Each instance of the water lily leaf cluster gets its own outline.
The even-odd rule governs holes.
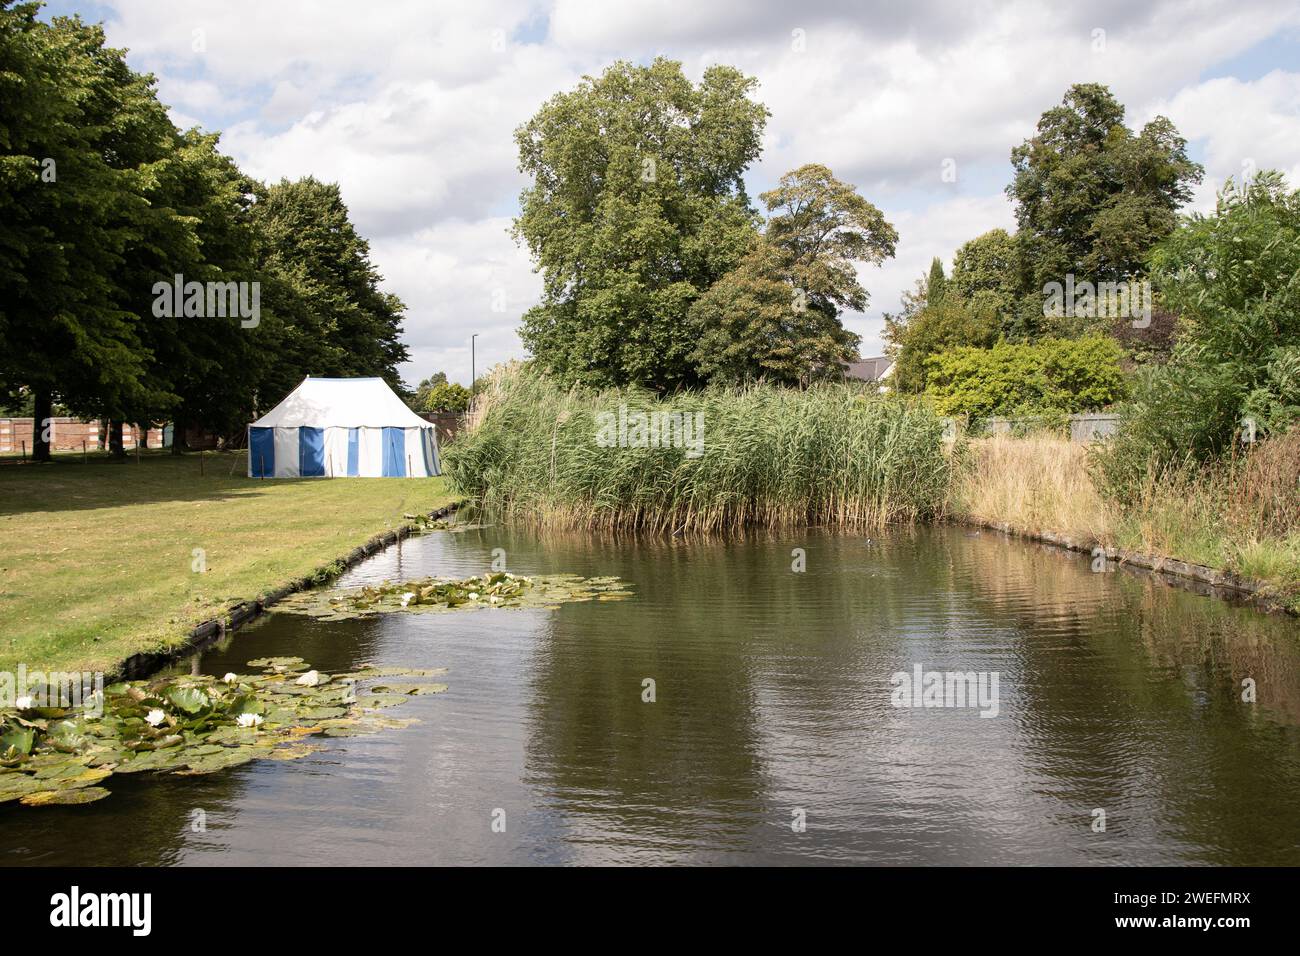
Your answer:
[[[630,596],[628,585],[616,577],[583,578],[577,575],[561,574],[526,577],[504,572],[494,572],[463,579],[429,578],[323,591],[305,591],[288,597],[276,605],[276,611],[308,615],[326,621],[343,620],[393,612],[440,612],[489,608],[555,608],[564,603],[623,600]]]
[[[454,519],[432,518],[427,515],[409,513],[402,516],[408,521],[416,525],[423,531],[445,531],[453,533],[459,533],[487,528],[488,524],[459,521]]]
[[[212,773],[259,759],[291,760],[307,756],[323,746],[307,738],[352,736],[406,726],[416,721],[379,713],[414,696],[442,692],[447,685],[420,680],[446,671],[366,666],[351,672],[332,675],[312,669],[298,657],[274,657],[248,662],[261,673],[215,676],[175,675],[105,686],[101,713],[92,717],[82,709],[38,708],[0,709],[0,803],[15,801],[31,806],[90,803],[110,795],[100,784],[114,774],[149,772],[195,775]]]

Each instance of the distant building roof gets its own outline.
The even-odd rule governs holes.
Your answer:
[[[862,358],[855,362],[846,363],[845,372],[846,378],[869,382],[877,381],[885,377],[892,368],[894,363],[892,359],[886,356]]]

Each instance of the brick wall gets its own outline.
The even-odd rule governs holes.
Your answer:
[[[435,413],[424,413],[421,417],[435,425],[436,434],[440,445],[452,439],[464,424],[464,414],[459,412],[437,412]]]
[[[99,450],[102,427],[99,421],[86,421],[65,417],[52,418],[52,445],[54,451],[80,451],[84,448],[88,451]],[[0,418],[0,453],[27,451],[30,456],[33,448],[33,418]],[[148,429],[145,448],[163,448],[163,433],[160,428]],[[123,427],[123,446],[128,449],[135,448],[137,427],[129,425]]]

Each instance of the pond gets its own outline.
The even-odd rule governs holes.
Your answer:
[[[183,667],[219,676],[261,656],[295,655],[326,671],[352,670],[364,663],[449,668],[446,693],[411,698],[400,711],[420,724],[364,737],[329,739],[321,751],[299,761],[262,761],[202,777],[115,776],[110,798],[83,807],[0,807],[0,862],[8,865],[701,863],[1032,864],[1299,864],[1300,839],[1300,624],[1168,586],[1150,575],[1121,570],[1094,574],[1087,557],[967,529],[938,527],[871,537],[812,532],[758,533],[742,539],[596,538],[490,528],[415,537],[348,572],[341,585],[435,574],[461,577],[485,571],[499,547],[511,572],[618,575],[635,591],[630,601],[566,604],[555,610],[489,610],[325,622],[273,612]],[[900,707],[895,673],[909,674],[921,670],[997,675],[995,707]]]

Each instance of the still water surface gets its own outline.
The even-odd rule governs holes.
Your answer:
[[[340,584],[483,572],[499,547],[516,573],[613,574],[632,582],[634,600],[570,605],[551,612],[501,610],[326,623],[272,613],[186,666],[219,675],[266,655],[299,655],[323,670],[350,670],[362,663],[450,668],[444,694],[414,698],[391,713],[422,723],[368,737],[332,739],[323,752],[295,762],[266,761],[204,777],[112,777],[112,797],[85,807],[0,807],[0,864],[206,864],[379,865],[573,863],[1158,864],[1300,864],[1300,624],[1182,591],[1130,571],[1094,574],[1086,557],[950,527],[896,533],[880,538],[802,532],[726,541],[552,536],[494,527],[411,539],[351,571]],[[891,706],[890,676],[920,664],[927,670],[999,673],[999,714],[990,720],[974,709],[902,709]],[[795,547],[806,549],[806,572],[791,572]],[[1245,678],[1256,681],[1257,703],[1240,699]],[[204,833],[190,827],[196,808],[207,815]],[[644,679],[654,679],[656,701],[643,702]],[[1094,832],[1095,809],[1105,810],[1105,832]],[[504,811],[505,833],[491,828],[497,810]],[[803,833],[791,827],[797,810],[807,819]]]

